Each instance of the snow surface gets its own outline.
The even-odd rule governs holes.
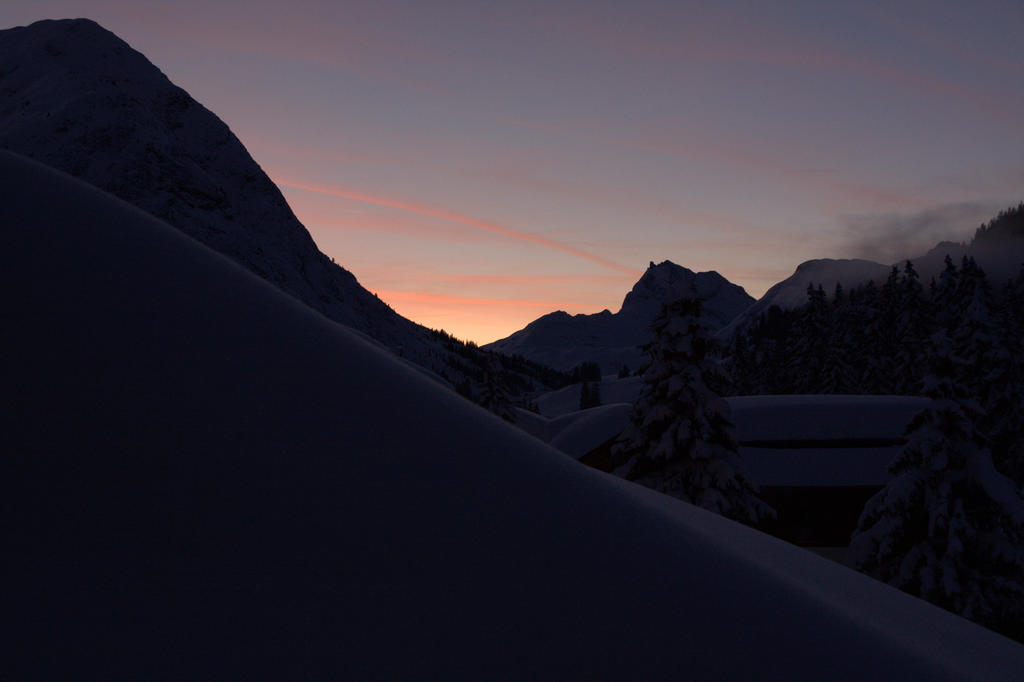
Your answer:
[[[507,355],[519,355],[561,370],[569,370],[584,362],[597,362],[605,372],[617,372],[624,365],[635,371],[645,358],[639,347],[649,339],[651,324],[663,304],[689,292],[691,283],[705,300],[702,322],[711,329],[719,329],[755,302],[743,288],[730,282],[715,271],[697,273],[666,260],[656,265],[652,262],[642,277],[625,297],[619,312],[613,314],[607,310],[591,315],[580,314],[574,315],[559,311],[544,315],[508,337],[483,346]]]
[[[1024,669],[1024,647],[786,543],[578,464],[477,407],[174,229],[88,185],[14,155],[0,152],[0,289],[4,297],[2,396],[4,407],[2,490],[6,622],[13,623],[3,644],[4,673],[13,678],[213,677],[711,679],[1013,679]]]

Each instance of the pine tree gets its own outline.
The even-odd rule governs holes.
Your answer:
[[[896,343],[892,392],[905,395],[915,395],[920,392],[925,362],[923,351],[931,331],[931,315],[920,284],[918,274],[911,261],[907,260],[898,287],[899,311],[895,337]]]
[[[506,421],[514,423],[516,419],[514,405],[504,384],[504,369],[500,361],[496,356],[492,356],[488,361],[486,370],[478,394],[479,404]]]
[[[969,398],[958,381],[968,363],[954,353],[953,343],[941,329],[929,341],[930,372],[925,382],[925,394],[933,400],[908,426],[908,442],[890,466],[891,481],[865,505],[845,560],[855,569],[1010,636],[1024,638],[1024,501],[1014,483],[994,469],[986,437],[975,426],[982,416],[979,405]]]
[[[986,420],[984,427],[991,440],[993,459],[998,470],[1011,478],[1020,487],[1024,487],[1024,344],[1022,338],[1024,328],[1024,270],[1016,280],[1005,286],[996,314],[996,342],[993,349],[993,369],[990,374],[985,399]]]
[[[995,325],[995,308],[990,288],[984,273],[972,258],[964,257],[956,289],[950,302],[953,308],[952,313],[949,317],[950,333],[957,354],[967,361],[967,369],[964,378],[967,382],[966,388],[970,394],[978,397],[983,404],[987,403],[997,365],[996,353],[997,335]]]
[[[890,378],[890,366],[879,354],[878,342],[882,316],[880,305],[881,294],[875,282],[870,280],[850,292],[850,309],[846,325],[851,331],[850,356],[849,363],[854,369],[854,392],[863,394],[886,393]]]
[[[788,346],[789,355],[787,366],[791,393],[823,393],[824,378],[826,374],[828,347],[831,334],[831,316],[824,289],[820,284],[816,287],[808,283],[807,292],[808,302],[800,311],[797,321],[791,331],[793,341]]]
[[[829,311],[828,338],[824,342],[824,364],[818,386],[821,393],[832,394],[859,393],[859,386],[851,358],[857,347],[854,337],[860,330],[850,325],[854,317],[851,303],[845,295],[841,284],[837,283]]]
[[[600,406],[601,405],[600,382],[595,382],[592,386],[588,381],[584,381],[581,385],[579,404],[579,409],[582,410]]]
[[[615,451],[616,458],[627,460],[618,472],[630,479],[728,517],[751,524],[774,513],[756,495],[756,490],[742,468],[728,404],[720,395],[726,390],[727,380],[714,355],[716,344],[699,322],[703,305],[693,290],[690,296],[665,305],[652,324],[653,339],[643,347],[649,356],[643,375],[643,388],[631,415],[631,421]]]

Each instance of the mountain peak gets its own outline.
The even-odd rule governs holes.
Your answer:
[[[696,290],[697,294],[706,300],[716,299],[726,290],[730,290],[731,297],[752,303],[753,301],[742,288],[732,283],[715,271],[697,273],[685,267],[676,264],[668,259],[656,264],[652,261],[642,277],[625,297],[620,312],[630,316],[653,317],[653,313],[664,303],[689,293],[691,288]],[[727,323],[730,319],[723,319],[717,326]]]
[[[582,362],[597,362],[605,371],[615,371],[625,365],[634,368],[640,364],[643,356],[638,347],[648,338],[650,324],[663,304],[689,292],[692,286],[706,302],[703,321],[709,328],[718,329],[754,302],[741,287],[731,283],[716,272],[697,273],[668,260],[656,264],[651,260],[649,267],[625,297],[619,313],[611,313],[607,310],[590,315],[547,314],[506,338],[489,344],[485,348],[512,355],[520,354],[529,359],[560,369],[568,370]]]
[[[46,73],[56,78],[63,72],[75,74],[79,78],[85,74],[114,81],[109,85],[115,85],[118,79],[146,80],[157,76],[162,82],[167,80],[151,62],[116,35],[91,19],[79,18],[75,19],[41,20],[26,26],[0,31],[0,42],[4,43],[4,53],[14,57],[22,80]],[[0,73],[5,75],[15,73],[4,68]]]

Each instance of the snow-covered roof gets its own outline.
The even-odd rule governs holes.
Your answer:
[[[13,155],[0,152],[0,289],[3,293],[3,465],[5,619],[13,624],[4,642],[3,669],[9,677],[200,677],[706,679],[1014,679],[1024,667],[1023,646],[795,547],[670,498],[584,467],[482,410],[174,229],[90,187]]]
[[[544,442],[577,459],[614,438],[627,426],[632,405],[625,403],[613,403],[568,413],[551,419],[523,410],[517,410],[517,426]]]
[[[872,440],[889,440],[901,437],[911,419],[928,404],[928,399],[919,397],[862,395],[770,395],[728,397],[739,442],[759,441]]]

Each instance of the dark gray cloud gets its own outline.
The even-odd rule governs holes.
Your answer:
[[[879,213],[851,214],[840,216],[839,220],[845,240],[845,254],[851,257],[870,259],[887,264],[922,255],[941,241],[969,242],[978,226],[992,218],[1004,205],[993,202],[962,202],[938,205],[912,214]]]

